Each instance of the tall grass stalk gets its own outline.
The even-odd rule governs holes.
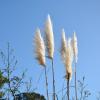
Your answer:
[[[47,17],[47,19],[45,25],[45,41],[46,47],[48,58],[50,58],[50,59],[52,63],[52,74],[53,84],[52,82],[53,88],[53,100],[55,100],[55,81],[54,72],[54,68],[53,64],[54,66],[53,62],[54,48],[54,41],[53,28],[52,22],[49,14]]]
[[[68,42],[66,39],[64,29],[62,31],[62,39],[61,52],[62,59],[65,65],[66,71],[66,76],[65,77],[67,81],[67,99],[69,100],[70,96],[69,89],[69,81],[71,80],[72,74],[72,67],[73,55],[71,43],[71,38],[68,39]]]
[[[46,88],[47,100],[49,100],[48,90],[48,86],[47,75],[46,71],[45,58],[45,48],[44,41],[41,35],[40,30],[38,27],[35,34],[35,40],[34,38],[35,42],[34,40],[35,44],[35,49],[36,57],[39,63],[39,64],[43,66],[45,70],[45,82]]]
[[[74,57],[75,70],[75,96],[76,100],[78,100],[77,95],[77,73],[76,66],[78,58],[78,52],[77,39],[76,33],[74,32],[73,34],[72,45]]]

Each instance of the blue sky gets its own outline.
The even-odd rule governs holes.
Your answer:
[[[61,60],[60,53],[59,55],[61,36],[61,29],[64,28],[66,33],[67,38],[68,37],[72,36],[73,31],[77,32],[78,41],[78,45],[79,51],[77,69],[78,77],[76,78],[81,79],[85,74],[86,80],[87,85],[88,83],[88,87],[91,91],[93,95],[89,99],[93,100],[95,99],[98,91],[100,91],[100,81],[99,77],[100,73],[100,44],[99,46],[100,40],[100,27],[99,29],[100,23],[100,1],[98,0],[0,0],[0,49],[4,49],[6,50],[8,40],[10,43],[12,48],[14,48],[16,57],[18,60],[17,72],[15,73],[17,74],[21,72],[25,69],[28,69],[26,77],[27,81],[31,76],[33,80],[33,88],[35,88],[37,83],[37,80],[40,74],[43,69],[42,67],[38,65],[37,61],[34,59],[33,46],[33,38],[35,31],[36,27],[40,27],[43,35],[44,25],[45,21],[48,14],[50,14],[52,21],[53,21],[55,42],[54,66],[55,68],[56,90],[59,91],[62,87],[64,73],[64,66]],[[44,82],[44,77],[42,76],[37,90],[35,91],[45,95]],[[51,87],[51,83],[52,83],[50,75],[50,70],[48,73],[50,86],[49,85],[50,93],[52,89]],[[50,68],[50,62],[48,59],[47,62],[48,68]],[[61,98],[61,95],[59,95],[59,98]]]

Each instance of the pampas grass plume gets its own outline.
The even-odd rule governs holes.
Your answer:
[[[48,57],[52,59],[54,54],[54,39],[53,32],[53,28],[51,20],[50,15],[48,15],[45,25],[45,40],[46,44],[45,42],[46,46],[48,55]]]
[[[78,50],[77,41],[77,37],[75,32],[73,33],[72,44],[73,52],[75,61],[77,64],[78,56]]]
[[[72,76],[72,60],[73,62],[72,51],[71,42],[71,38],[69,38],[68,41],[67,49],[66,54],[66,74],[67,74],[66,78],[68,79],[68,75],[70,80],[71,80]]]
[[[63,62],[65,63],[66,62],[65,58],[66,60],[65,56],[66,58],[67,45],[67,41],[65,36],[65,32],[63,28],[62,30],[62,36],[61,49],[61,54]]]
[[[35,33],[35,40],[34,38],[35,45],[35,49],[36,57],[40,65],[46,66],[45,65],[45,47],[43,39],[41,35],[40,30],[38,27]]]

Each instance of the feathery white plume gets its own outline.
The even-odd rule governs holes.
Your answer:
[[[52,59],[53,58],[54,50],[54,42],[53,29],[52,23],[50,17],[50,15],[48,15],[45,25],[45,33],[46,47],[48,55],[48,57]]]
[[[65,58],[66,60],[65,56],[66,58],[67,45],[67,41],[65,36],[65,32],[63,28],[62,30],[62,36],[61,49],[61,54],[63,62],[65,63],[66,62]]]
[[[72,74],[72,64],[73,58],[72,51],[71,42],[71,38],[69,38],[68,41],[66,55],[66,64],[65,62],[67,76],[66,78],[68,79],[68,74],[69,76],[70,81],[71,80]]]
[[[35,49],[36,57],[40,65],[41,65],[45,66],[45,47],[43,39],[41,35],[40,30],[38,27],[35,34]]]
[[[75,32],[73,33],[72,44],[73,52],[75,61],[77,64],[78,56],[78,50],[77,41],[77,37]]]

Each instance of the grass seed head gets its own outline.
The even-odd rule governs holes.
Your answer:
[[[78,50],[77,41],[77,37],[75,32],[73,33],[72,44],[73,52],[75,61],[77,64],[78,56]]]
[[[35,51],[36,57],[39,63],[39,64],[44,66],[45,64],[45,47],[43,39],[41,35],[40,30],[38,27],[35,33],[35,40],[34,38],[35,46]]]
[[[52,59],[54,54],[54,39],[53,30],[53,26],[51,20],[50,15],[48,15],[45,25],[45,42],[48,55],[48,57]]]
[[[63,28],[62,31],[62,35],[61,48],[61,56],[64,63],[67,61],[65,60],[66,58],[67,44],[67,41],[65,36],[65,32]]]

